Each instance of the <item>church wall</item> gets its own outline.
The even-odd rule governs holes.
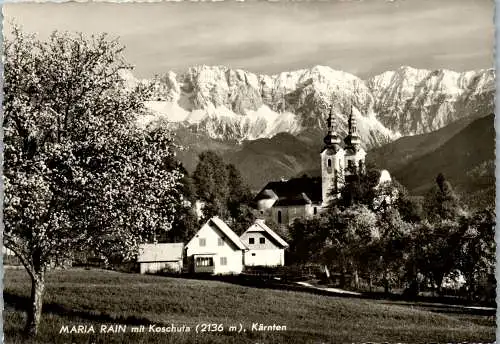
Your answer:
[[[322,197],[324,205],[326,205],[330,197],[330,194],[334,187],[335,183],[335,179],[336,173],[340,179],[340,174],[344,172],[345,166],[345,152],[341,147],[335,154],[329,155],[328,150],[324,150],[321,154],[322,185]],[[331,166],[329,166],[328,162],[329,158],[331,161]],[[340,184],[336,186],[339,188],[343,186]]]
[[[320,213],[321,207],[320,205],[306,204],[308,205],[288,206],[276,206],[272,208],[272,212],[269,220],[279,225],[291,225],[295,219],[300,218],[311,218],[316,215]],[[281,223],[279,222],[278,215],[279,212],[281,212]],[[316,208],[316,214],[314,212],[314,208]]]

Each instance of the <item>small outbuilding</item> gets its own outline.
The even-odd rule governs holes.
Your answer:
[[[140,245],[139,250],[138,261],[140,268],[140,274],[151,273],[156,273],[161,271],[165,271],[178,273],[182,272],[183,262],[184,243],[157,243],[155,244],[144,244]]]
[[[241,241],[249,248],[245,253],[245,266],[284,266],[285,262],[284,251],[290,246],[283,239],[270,228],[265,223],[263,219],[257,219],[240,237]]]

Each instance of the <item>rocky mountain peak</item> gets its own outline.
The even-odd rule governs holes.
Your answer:
[[[348,114],[352,105],[357,114],[359,131],[366,148],[380,145],[401,136],[413,135],[434,131],[457,119],[493,112],[494,73],[491,69],[459,73],[455,71],[418,69],[406,66],[363,80],[352,74],[319,65],[312,68],[279,73],[274,75],[263,75],[224,66],[210,66],[202,65],[189,68],[186,72],[177,74],[169,72],[151,81],[155,86],[154,96],[146,104],[152,113],[143,121],[150,121],[159,116],[186,128],[191,128],[212,138],[241,141],[269,137],[281,132],[297,133],[313,130],[324,130],[326,118],[332,104],[335,117],[336,129],[340,135],[346,132]],[[128,84],[134,84],[134,79],[130,74],[126,78]]]

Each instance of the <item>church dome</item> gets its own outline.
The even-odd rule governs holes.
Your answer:
[[[345,137],[344,142],[345,143],[347,148],[352,148],[356,149],[360,146],[361,142],[361,141],[360,137],[356,134],[350,134]]]
[[[324,140],[325,145],[329,146],[333,145],[337,145],[340,143],[340,139],[338,135],[332,133],[328,133],[324,138],[323,142]]]
[[[255,207],[259,210],[265,210],[270,209],[273,205],[278,199],[278,197],[272,190],[268,189],[264,189],[256,196],[255,203]]]

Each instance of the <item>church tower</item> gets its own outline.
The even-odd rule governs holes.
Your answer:
[[[343,184],[344,156],[344,150],[340,145],[340,137],[334,132],[333,125],[333,106],[332,104],[327,122],[328,130],[327,134],[324,138],[324,146],[320,154],[321,158],[322,188],[322,207],[327,206],[332,197],[332,193],[337,193],[338,195]]]
[[[361,146],[361,142],[360,138],[357,133],[356,121],[354,117],[352,104],[351,107],[348,122],[348,135],[344,138],[345,148],[345,181],[348,182],[357,176],[357,175],[365,173],[365,158],[366,154],[365,150]]]

